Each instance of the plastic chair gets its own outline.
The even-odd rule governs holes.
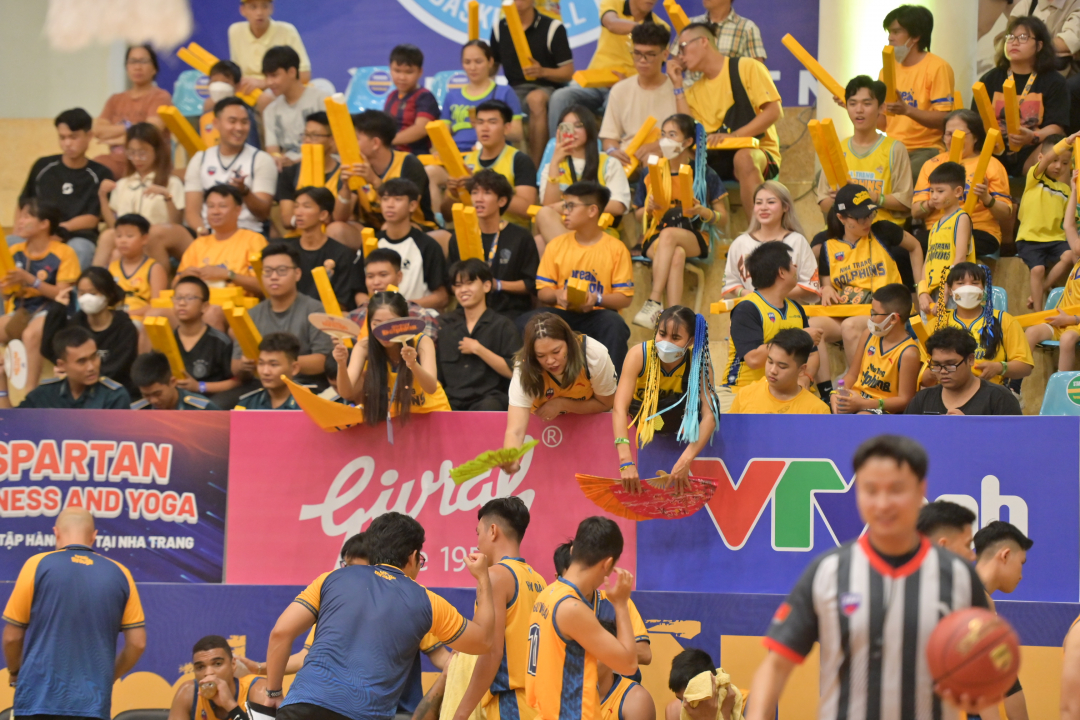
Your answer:
[[[448,70],[439,72],[433,77],[427,78],[425,85],[429,91],[431,91],[441,109],[449,89],[459,89],[468,85],[468,77],[463,70]]]
[[[1049,379],[1045,391],[1042,406],[1039,414],[1046,416],[1080,416],[1080,371],[1056,372]]]
[[[350,113],[358,113],[367,110],[383,110],[386,99],[393,86],[388,66],[369,66],[350,69],[351,79],[346,90],[346,105]]]
[[[209,96],[208,90],[209,78],[197,70],[190,69],[182,72],[175,81],[172,93],[173,105],[178,108],[185,117],[200,117],[204,111],[204,102]]]
[[[1007,291],[1002,287],[994,285],[992,291],[992,293],[994,308],[1007,311],[1008,307],[1008,298]]]
[[[1061,301],[1064,291],[1064,287],[1055,287],[1050,292],[1044,309],[1051,310],[1057,308]],[[1051,348],[1060,347],[1060,341],[1056,340],[1047,340],[1039,343],[1038,347]]]

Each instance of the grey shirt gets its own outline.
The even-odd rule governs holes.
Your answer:
[[[310,114],[325,110],[324,99],[328,94],[313,85],[308,85],[295,105],[288,104],[284,96],[276,97],[265,109],[263,115],[265,134],[265,147],[279,147],[281,152],[292,160],[300,160],[302,139],[305,127],[305,120]]]
[[[250,317],[263,337],[273,332],[285,332],[296,336],[300,343],[300,355],[318,354],[329,355],[334,348],[330,336],[315,328],[308,320],[308,314],[325,312],[321,302],[303,294],[298,294],[296,299],[288,309],[280,313],[273,311],[269,300],[262,301],[250,310]],[[243,356],[239,343],[234,343],[232,357],[237,360]],[[303,384],[305,376],[298,376],[296,382]]]

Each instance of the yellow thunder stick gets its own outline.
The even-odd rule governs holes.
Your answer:
[[[845,90],[823,67],[791,34],[786,34],[781,41],[789,50],[817,80],[825,90],[841,100],[845,99]]]
[[[145,317],[143,324],[153,348],[162,353],[168,358],[171,371],[174,377],[179,380],[186,377],[186,372],[175,336],[171,326],[166,317]]]
[[[983,183],[996,144],[1001,138],[1000,132],[995,126],[988,130],[983,148],[970,185],[971,189],[964,204],[964,210],[970,215],[974,210],[978,197],[974,191],[975,186]]]

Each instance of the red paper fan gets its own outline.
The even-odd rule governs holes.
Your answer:
[[[716,481],[706,478],[690,476],[690,489],[680,494],[675,494],[672,490],[654,485],[655,480],[644,479],[641,493],[633,493],[624,490],[619,480],[588,475],[578,474],[577,478],[586,496],[602,509],[619,516],[634,520],[659,519],[677,519],[690,516],[702,508],[712,497],[716,489]]]

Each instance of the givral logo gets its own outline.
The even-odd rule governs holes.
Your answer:
[[[432,30],[461,45],[468,40],[468,0],[397,0],[414,17]],[[567,31],[571,47],[577,47],[597,40],[600,26],[598,0],[538,0],[535,4],[537,10],[544,14],[561,19]],[[490,37],[493,28],[502,18],[501,6],[503,0],[479,0],[480,38],[485,39]]]
[[[798,552],[812,551],[815,546],[815,515],[819,515],[834,546],[861,535],[863,527],[854,502],[854,480],[845,479],[831,459],[751,459],[736,482],[723,460],[718,458],[698,458],[692,465],[692,474],[717,479],[717,490],[706,507],[722,540],[730,550],[743,549],[771,501],[772,546],[775,551]],[[995,520],[1002,519],[1002,507],[1008,510],[1007,520],[1027,535],[1028,528],[1028,504],[1022,497],[1001,494],[1001,484],[997,476],[987,475],[980,482],[978,499],[972,495],[960,493],[938,494],[935,499],[948,500],[965,506],[977,514],[976,527],[983,527]]]

